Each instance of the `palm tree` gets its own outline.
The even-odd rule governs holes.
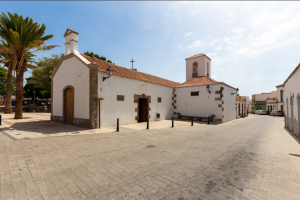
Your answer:
[[[38,25],[37,22],[34,23],[32,18],[28,17],[24,19],[22,15],[12,14],[8,12],[8,16],[4,13],[0,14],[0,38],[1,36],[10,47],[1,47],[0,50],[5,53],[13,55],[12,62],[12,70],[16,71],[17,75],[16,80],[16,94],[15,115],[14,119],[22,119],[22,107],[23,85],[23,75],[26,70],[27,72],[28,64],[28,57],[34,53],[38,51],[42,51],[49,50],[56,47],[58,45],[46,45],[45,41],[53,37],[54,35],[45,35],[45,31],[46,27],[44,24]]]
[[[7,78],[6,85],[6,95],[5,108],[4,112],[5,114],[9,114],[12,113],[11,99],[12,93],[12,75],[13,69],[12,71],[13,58],[13,54],[9,53],[11,51],[5,51],[5,48],[9,48],[9,46],[4,40],[0,40],[0,63],[1,63],[6,67],[8,68]],[[33,65],[35,62],[32,58],[36,55],[31,54],[27,54],[27,63],[28,61],[27,67],[36,71],[37,67]]]
[[[12,93],[12,67],[11,69],[12,61],[12,55],[10,54],[6,54],[0,50],[0,64],[1,62],[4,66],[8,68],[7,78],[6,85],[6,95],[5,108],[4,112],[5,114],[9,114],[12,113],[11,99]],[[0,48],[3,47],[8,47],[8,46],[2,39],[0,42]]]

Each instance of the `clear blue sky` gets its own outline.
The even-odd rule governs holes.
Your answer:
[[[34,1],[26,2],[16,1],[12,2],[1,2],[1,12],[15,12],[24,16],[29,16],[39,23],[46,24],[46,34],[54,34],[55,37],[46,43],[62,46],[47,52],[40,53],[38,57],[64,53],[64,39],[63,35],[67,28],[79,32],[79,51],[82,53],[86,51],[92,51],[113,61],[118,65],[130,68],[132,58],[136,61],[133,66],[140,71],[158,76],[181,83],[185,81],[185,58],[200,53],[206,53],[212,60],[212,76],[215,80],[224,82],[240,89],[240,95],[250,96],[256,93],[275,91],[275,86],[281,84],[298,64],[300,60],[300,2],[165,2],[138,2],[134,1],[126,2],[38,2]],[[25,77],[30,76],[30,72],[26,72]]]

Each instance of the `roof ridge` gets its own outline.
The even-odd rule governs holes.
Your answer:
[[[163,78],[153,75],[138,71],[137,71],[124,67],[114,64],[106,62],[106,61],[95,58],[95,61],[97,61],[101,63],[102,64],[106,64],[117,67],[118,68],[122,68],[119,70],[127,70],[125,71],[129,74],[117,74],[117,72],[113,73],[114,75],[128,78],[141,81],[148,82],[152,83],[166,86],[170,87],[174,87],[180,84],[181,83],[173,81]],[[91,57],[81,53],[80,54],[89,61],[91,62]],[[105,71],[100,64],[98,70],[102,72],[106,72]],[[166,81],[170,83],[160,83],[162,81]],[[136,77],[135,75],[139,76],[139,75],[143,77]],[[159,79],[157,80],[152,80],[151,82],[151,79]],[[120,71],[119,73],[121,73]]]

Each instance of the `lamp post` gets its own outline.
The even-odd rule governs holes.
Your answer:
[[[113,69],[109,66],[110,67],[106,70],[107,72],[108,77],[103,77],[103,81],[111,76],[113,72]]]
[[[211,95],[210,87],[208,84],[206,88],[207,90]]]
[[[237,87],[236,92],[237,93],[231,93],[231,95],[236,94],[238,94],[239,90]]]
[[[28,94],[27,98],[28,102],[28,107],[29,105],[29,91],[31,90],[27,89],[27,94]]]
[[[35,112],[35,95],[36,91],[35,90],[33,91],[34,95],[34,107],[33,112]]]

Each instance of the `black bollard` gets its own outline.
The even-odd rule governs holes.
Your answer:
[[[193,118],[192,116],[191,126],[193,126]]]
[[[117,127],[116,132],[119,132],[119,118],[117,118]]]
[[[0,116],[0,126],[1,124],[1,114]]]
[[[149,118],[147,118],[147,129],[149,129]]]
[[[172,127],[174,127],[174,117],[172,117]]]
[[[210,120],[208,115],[208,124],[210,124]]]

